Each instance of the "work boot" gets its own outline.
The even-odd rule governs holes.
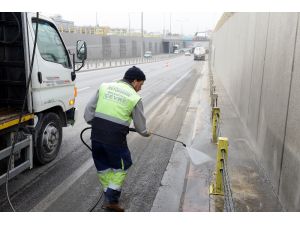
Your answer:
[[[104,200],[102,208],[109,211],[118,212],[124,212],[124,208],[123,208],[118,204],[120,195],[121,193],[122,192],[118,191],[108,188],[106,192],[104,192]]]
[[[120,194],[121,196],[121,191],[119,191],[109,188],[107,188],[105,195],[111,204],[112,203],[117,203],[119,202]]]
[[[124,208],[123,208],[117,203],[109,203],[105,204],[105,202],[102,207],[103,209],[115,212],[123,212],[125,211]]]

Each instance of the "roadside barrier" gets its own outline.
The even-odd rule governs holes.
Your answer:
[[[224,137],[219,137],[218,139],[217,158],[216,169],[214,174],[215,178],[215,181],[210,185],[209,194],[210,195],[220,195],[224,196],[224,211],[227,212],[234,212],[234,202],[233,200],[231,188],[229,176],[227,164],[228,156],[228,138]]]
[[[218,106],[218,96],[216,92],[216,87],[214,84],[213,76],[210,72],[209,78],[210,86],[210,92],[212,112],[211,114],[212,128],[212,142],[217,144],[217,157],[216,166],[214,174],[214,180],[211,184],[209,188],[209,195],[219,195],[224,196],[224,212],[234,212],[234,203],[231,188],[230,181],[227,164],[228,160],[228,147],[229,145],[227,137],[221,137],[221,120],[220,109]]]
[[[88,60],[85,62],[85,66],[83,67],[81,71],[90,70],[94,70],[108,68],[124,66],[129,65],[134,65],[138,64],[156,62],[171,59],[179,56],[181,55],[158,55],[160,56],[156,56],[149,58],[140,57],[123,59],[94,59]],[[79,68],[80,65],[76,65],[76,69]]]
[[[210,87],[211,106],[212,108],[211,118],[212,124],[212,141],[213,143],[217,143],[217,139],[220,135],[220,109],[218,106],[218,95],[216,92],[216,85],[214,85],[213,75],[211,74],[209,75]]]
[[[217,95],[214,91],[214,93],[212,93],[211,98],[211,107],[217,107],[218,103],[217,105],[218,101],[218,93]]]
[[[220,108],[216,107],[213,107],[212,110],[212,141],[213,143],[217,143],[217,140],[220,135]]]
[[[220,137],[217,145],[218,146],[217,151],[217,160],[215,174],[214,172],[215,178],[215,182],[210,185],[210,194],[217,195],[224,195],[223,180],[223,165],[224,159],[227,159],[228,157],[228,139],[223,137]]]

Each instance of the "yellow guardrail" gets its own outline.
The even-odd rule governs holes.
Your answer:
[[[226,159],[227,162],[228,154],[228,146],[229,146],[228,142],[228,138],[224,137],[220,137],[218,138],[217,149],[217,160],[215,174],[214,172],[215,178],[215,182],[213,182],[210,186],[209,194],[218,195],[224,195],[223,182],[223,164]]]
[[[218,106],[218,95],[216,92],[216,87],[214,83],[213,75],[211,73],[209,78],[210,85],[210,89],[211,105],[212,109],[211,113],[212,127],[212,142],[217,144],[217,157],[216,166],[214,174],[214,181],[210,184],[209,189],[209,195],[219,195],[224,196],[224,211],[229,212],[234,212],[234,203],[231,188],[229,175],[227,166],[228,152],[228,146],[229,146],[227,137],[221,137],[220,109]]]
[[[213,107],[212,110],[212,141],[213,143],[217,143],[217,140],[219,133],[218,134],[219,128],[220,112],[220,108],[218,107]]]

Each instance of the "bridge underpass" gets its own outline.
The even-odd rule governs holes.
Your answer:
[[[234,23],[231,32],[244,27],[243,33],[239,30],[239,35],[233,35],[234,44],[225,43],[221,27],[214,37],[210,59],[222,114],[222,134],[228,135],[231,144],[228,163],[236,211],[265,211],[298,210],[297,188],[288,194],[284,189],[291,190],[291,182],[284,182],[290,179],[289,167],[297,168],[297,151],[290,149],[298,146],[297,141],[290,129],[298,130],[293,124],[298,124],[297,109],[297,85],[293,83],[293,69],[297,69],[297,51],[292,43],[297,44],[297,30],[287,26],[279,40],[272,39],[278,31],[276,24],[298,24],[298,14],[275,15],[271,14],[235,14],[239,22]],[[180,56],[160,61],[139,65],[149,76],[147,80],[149,86],[141,93],[145,102],[147,115],[153,127],[171,137],[183,140],[203,154],[203,163],[198,167],[191,164],[181,148],[173,144],[156,139],[136,141],[136,137],[131,138],[132,147],[137,166],[133,167],[122,197],[122,204],[126,206],[127,211],[223,211],[222,199],[213,199],[207,194],[209,183],[213,180],[212,176],[215,166],[216,147],[210,140],[211,136],[210,129],[209,68],[206,61],[194,62],[191,57]],[[119,79],[129,65],[123,65],[118,68],[82,72],[78,77],[78,87],[82,95],[77,100],[78,107],[81,108],[80,120],[75,129],[67,128],[63,145],[63,151],[56,161],[50,165],[30,171],[13,180],[12,195],[13,202],[20,211],[87,211],[100,193],[98,181],[95,179],[90,156],[78,140],[78,132],[86,125],[82,120],[82,112],[87,100],[97,89],[101,82]],[[286,56],[291,56],[284,63],[295,66],[286,71],[278,58],[274,64],[273,59],[275,46],[280,46]],[[274,120],[278,120],[277,115],[283,113],[280,109],[285,102],[287,107],[286,112],[278,125]],[[290,71],[291,78],[286,81],[278,75]],[[275,100],[270,101],[274,88],[284,92],[277,94]],[[4,211],[9,211],[8,205],[3,200],[0,207]],[[278,128],[284,135],[279,141],[276,132]],[[298,178],[294,175],[293,187],[297,187]],[[101,202],[92,210],[101,211]],[[277,74],[282,80],[277,81],[271,74]],[[126,46],[120,54],[125,57]],[[282,94],[288,101],[281,102]],[[296,154],[293,160],[287,154]],[[284,39],[290,48],[285,49]],[[160,105],[153,99],[161,99]],[[150,152],[155,149],[155,158]],[[179,168],[183,169],[178,173],[174,172]],[[260,93],[257,92],[256,86],[260,87]],[[277,71],[271,69],[276,64]],[[278,107],[270,111],[279,102]],[[292,33],[291,37],[283,36]],[[258,31],[251,36],[253,30]],[[229,46],[233,49],[223,49]],[[250,27],[243,26],[248,23]],[[137,185],[132,188],[132,183]],[[259,99],[259,105],[255,100]],[[139,151],[145,151],[145,155]],[[271,182],[267,181],[271,176]],[[274,127],[267,122],[273,123]],[[235,36],[241,39],[236,40]]]

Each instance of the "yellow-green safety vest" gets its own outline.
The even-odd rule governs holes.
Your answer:
[[[111,121],[122,125],[129,126],[131,122],[132,118],[132,111],[137,103],[141,98],[130,84],[128,84],[122,81],[117,81],[119,82],[105,83],[101,84],[99,90],[99,95],[97,104],[95,112],[95,117],[97,117]]]

